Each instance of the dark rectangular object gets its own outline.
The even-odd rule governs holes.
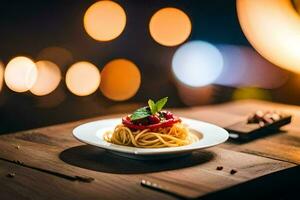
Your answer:
[[[248,123],[247,120],[239,122],[224,128],[229,132],[229,134],[231,139],[237,140],[240,141],[246,141],[251,140],[271,134],[277,131],[283,126],[290,123],[291,121],[292,116],[290,115],[283,115],[280,120],[275,121],[269,124],[265,124],[265,125],[261,127],[258,123]]]

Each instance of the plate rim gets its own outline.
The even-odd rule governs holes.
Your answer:
[[[115,118],[111,118],[103,119],[92,121],[78,125],[72,130],[72,134],[74,138],[83,143],[90,145],[110,151],[114,151],[127,154],[138,155],[154,155],[171,154],[189,152],[209,148],[223,143],[227,141],[229,137],[229,133],[225,129],[214,124],[195,119],[183,117],[179,117],[181,118],[183,122],[186,121],[190,121],[213,127],[220,130],[220,134],[222,131],[222,133],[224,137],[223,139],[213,144],[203,145],[205,146],[188,145],[176,147],[154,148],[145,148],[131,147],[125,146],[109,143],[103,140],[102,138],[102,142],[103,141],[107,143],[107,145],[104,145],[100,143],[98,144],[93,143],[82,139],[77,135],[77,131],[84,126],[106,121],[112,121],[116,120],[120,121],[119,117]],[[98,133],[96,132],[92,134],[96,135]],[[202,131],[200,131],[203,135]]]

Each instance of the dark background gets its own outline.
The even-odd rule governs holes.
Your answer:
[[[126,27],[121,36],[110,42],[97,42],[87,35],[83,27],[83,18],[85,11],[96,1],[86,0],[24,0],[1,1],[0,9],[0,58],[5,64],[12,58],[19,55],[25,55],[35,60],[39,59],[40,53],[46,47],[61,47],[67,49],[71,54],[61,66],[61,71],[65,74],[67,68],[74,62],[84,60],[92,62],[101,69],[104,64],[115,58],[126,58],[132,60],[140,68],[142,77],[142,84],[137,94],[132,98],[123,102],[114,102],[104,97],[100,91],[86,97],[78,97],[72,94],[67,90],[63,80],[55,91],[49,95],[38,98],[30,93],[16,93],[10,90],[5,85],[0,94],[0,133],[5,133],[94,116],[120,112],[126,112],[136,108],[135,103],[143,103],[150,97],[156,99],[165,96],[170,96],[169,107],[181,107],[185,106],[178,96],[170,71],[172,57],[177,47],[164,47],[153,41],[148,30],[149,21],[154,12],[161,8],[170,6],[180,8],[189,15],[193,26],[189,40],[199,39],[215,44],[229,44],[250,46],[240,28],[236,13],[235,0],[121,0],[117,1],[125,10],[127,17]],[[228,101],[233,88],[220,87],[213,103]],[[277,98],[277,101],[286,101],[297,104],[298,99]]]

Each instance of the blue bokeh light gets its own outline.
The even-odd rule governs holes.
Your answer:
[[[216,47],[211,44],[207,42],[201,41],[192,41],[185,44],[178,48],[173,57],[172,64],[172,69],[173,73],[178,80],[187,85],[194,87],[199,87],[211,84],[218,78],[222,71],[223,65],[223,59],[222,55]]]

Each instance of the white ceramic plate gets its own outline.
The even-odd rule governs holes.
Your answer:
[[[134,158],[139,159],[155,159],[178,156],[198,150],[214,146],[222,143],[227,140],[229,135],[227,131],[222,128],[215,125],[200,121],[186,118],[181,118],[183,123],[187,125],[191,133],[196,135],[200,139],[196,142],[189,145],[177,147],[155,148],[141,148],[131,147],[113,144],[105,141],[103,136],[105,132],[109,130],[113,130],[115,126],[121,123],[121,118],[115,118],[113,119],[109,119],[96,121],[83,124],[77,127],[73,130],[73,134],[75,138],[82,142],[98,147],[102,148],[122,156]]]

